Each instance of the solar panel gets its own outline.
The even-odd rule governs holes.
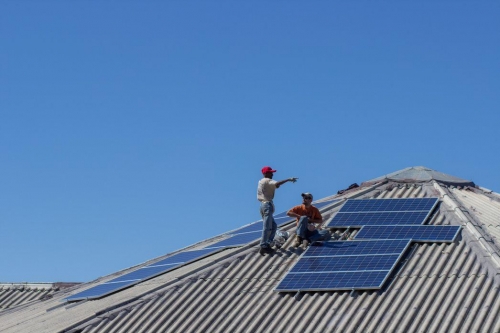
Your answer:
[[[114,282],[135,281],[142,280],[150,277],[155,276],[164,272],[171,268],[179,266],[179,264],[172,264],[168,265],[157,266],[147,267],[143,267],[135,271],[125,274],[108,282]]]
[[[284,216],[286,217],[276,218],[274,219],[276,224],[279,226],[281,226],[290,222],[295,219],[288,216]]]
[[[410,244],[411,240],[370,240],[364,241],[354,240],[352,241],[336,241],[324,242],[322,246],[310,246],[304,253],[275,289],[275,291],[310,291],[333,290],[376,289],[381,288],[398,261]]]
[[[262,233],[261,231],[256,231],[258,232],[252,232],[240,234],[233,235],[230,237],[226,239],[220,241],[216,243],[210,245],[206,247],[206,249],[210,249],[223,247],[236,246],[243,245],[253,241],[257,240],[261,237]]]
[[[321,273],[289,274],[283,279],[275,290],[283,292],[292,291],[313,291],[367,289],[379,289],[385,281],[389,271],[367,271],[362,273],[358,272],[343,272]]]
[[[192,261],[200,259],[208,255],[219,251],[220,247],[216,249],[205,249],[181,252],[170,257],[149,265],[140,268],[132,272],[128,273],[106,282],[66,298],[66,301],[75,301],[79,300],[100,298],[109,294],[162,274],[172,269]]]
[[[245,233],[258,231],[262,231],[263,227],[263,223],[262,220],[261,220],[248,225],[247,225],[235,230],[231,231],[227,233],[233,235]],[[275,215],[274,220],[275,218],[275,223],[279,226],[281,226],[293,220],[294,219],[287,216],[277,218]]]
[[[340,212],[374,212],[393,211],[391,212],[400,211],[429,211],[437,204],[438,198],[406,198],[402,199],[375,199],[347,200],[339,211]]]
[[[258,222],[253,223],[238,229],[230,232],[227,234],[237,234],[249,232],[262,231],[263,227],[263,223],[262,221],[258,221]]]
[[[214,250],[208,249],[203,249],[191,251],[187,251],[181,252],[169,257],[149,265],[147,266],[157,266],[171,264],[181,264],[197,259],[199,259],[205,256],[214,252]]]
[[[104,283],[91,288],[66,298],[67,301],[74,301],[88,299],[93,299],[102,297],[111,293],[127,287],[137,283],[136,281],[123,281],[125,282],[113,283]]]
[[[356,234],[355,239],[411,239],[414,241],[428,242],[426,241],[441,242],[453,242],[458,234],[461,228],[460,226],[445,226],[423,225],[419,225],[417,226],[365,226]]]
[[[286,215],[288,211],[286,211],[279,213],[272,216],[276,219],[279,218],[287,217],[287,215]]]
[[[364,225],[395,225],[400,224],[407,225],[412,224],[419,225],[426,221],[429,211],[424,211],[422,212],[400,212],[360,213],[337,213],[327,224],[328,227],[360,227]]]

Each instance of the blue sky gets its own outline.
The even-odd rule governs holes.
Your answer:
[[[278,212],[300,203],[300,192],[310,191],[318,198],[331,195],[355,182],[359,183],[407,167],[421,165],[475,182],[500,193],[499,123],[500,87],[500,3],[455,1],[385,2],[289,1],[216,2],[170,1],[133,2],[61,1],[3,1],[0,5],[0,221],[1,225],[0,282],[88,281],[175,250],[259,219],[256,185],[264,164],[277,169],[276,179],[299,177],[298,183],[285,185],[275,194]]]

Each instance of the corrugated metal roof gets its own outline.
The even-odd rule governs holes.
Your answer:
[[[89,301],[68,305],[60,302],[69,292],[58,293],[56,297],[0,316],[3,328],[0,332],[58,332],[62,331],[85,332],[472,332],[500,332],[500,319],[499,266],[493,257],[498,253],[497,230],[500,203],[478,189],[459,189],[430,181],[422,183],[399,183],[385,179],[379,183],[360,187],[339,197],[353,196],[372,198],[406,198],[439,196],[442,201],[430,224],[464,226],[461,239],[454,244],[414,244],[390,282],[381,291],[362,291],[354,293],[344,291],[293,293],[276,293],[273,289],[302,252],[291,247],[292,238],[273,256],[258,256],[256,245],[230,250],[181,268],[99,300]]]

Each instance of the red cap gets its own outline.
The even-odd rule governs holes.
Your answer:
[[[261,171],[262,171],[262,174],[269,173],[267,172],[271,172],[273,173],[277,171],[275,170],[273,170],[270,166],[266,166],[264,167],[263,167]]]

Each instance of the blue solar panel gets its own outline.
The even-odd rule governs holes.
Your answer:
[[[253,223],[236,230],[230,232],[227,234],[237,234],[249,232],[262,231],[263,227],[263,225],[262,221],[258,221],[258,222]]]
[[[289,274],[283,279],[275,290],[284,292],[289,291],[310,291],[333,290],[371,289],[380,289],[387,277],[389,272],[387,271],[368,271],[366,272],[352,272],[318,273]]]
[[[427,210],[423,212],[392,212],[370,213],[337,213],[327,225],[329,227],[360,227],[364,225],[396,225],[400,224],[405,225],[413,224],[418,225],[422,224],[426,219],[429,213]]]
[[[279,213],[272,216],[276,219],[279,218],[287,217],[287,215],[286,215],[288,211],[286,211]]]
[[[391,212],[400,211],[429,211],[434,207],[438,200],[438,198],[407,198],[403,199],[377,199],[347,200],[339,212],[372,212],[393,211]]]
[[[164,273],[172,269],[180,266],[188,262],[203,258],[208,255],[216,252],[220,250],[219,248],[215,249],[204,249],[191,251],[187,251],[179,253],[155,263],[142,267],[135,271],[125,274],[107,282],[96,286],[66,298],[67,301],[74,301],[78,300],[99,298],[107,295],[111,293],[138,283]]]
[[[357,239],[411,239],[414,241],[420,241],[427,242],[425,241],[444,242],[453,242],[458,234],[461,228],[460,226],[445,226],[423,225],[417,226],[364,226],[355,237]]]
[[[274,219],[276,224],[279,226],[281,226],[290,222],[295,219],[287,216],[283,217]]]
[[[390,270],[399,256],[399,254],[395,254],[393,255],[373,255],[349,256],[311,257],[304,257],[299,261],[297,263],[290,272],[294,273],[305,272],[331,272],[332,270],[337,271],[360,271],[368,269],[373,270]]]
[[[201,250],[187,251],[181,252],[162,260],[149,265],[147,266],[155,266],[171,264],[182,264],[193,260],[198,259],[206,255],[213,253],[215,251],[212,249],[199,249]]]
[[[101,284],[66,298],[67,301],[75,301],[79,300],[88,299],[99,298],[127,287],[138,282],[135,281],[123,281],[125,282],[111,283],[107,283]]]
[[[311,246],[304,252],[303,257],[326,256],[360,255],[365,255],[369,254],[373,255],[378,254],[399,254],[408,246],[408,240],[392,240],[370,241],[358,241],[354,240],[352,241],[336,241],[324,242],[322,246]]]
[[[139,280],[143,280],[147,278],[153,277],[162,273],[163,273],[172,268],[179,266],[180,265],[173,264],[169,265],[157,266],[148,267],[144,267],[132,272],[125,274],[108,282],[118,282]]]
[[[241,234],[232,235],[231,237],[210,245],[205,248],[208,249],[223,247],[236,246],[243,245],[261,238],[262,233],[263,232],[259,231],[257,232],[253,232]]]

